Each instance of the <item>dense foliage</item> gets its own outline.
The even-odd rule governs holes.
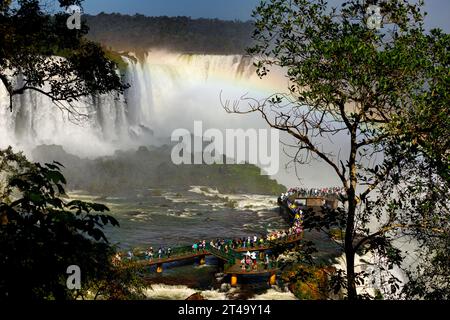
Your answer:
[[[130,296],[129,289],[136,279],[132,275],[115,268],[110,259],[116,250],[108,243],[102,229],[107,225],[118,226],[118,222],[112,217],[104,213],[109,209],[103,205],[75,200],[67,200],[64,190],[65,179],[60,170],[62,165],[56,163],[41,165],[28,162],[22,154],[16,154],[9,148],[0,152],[0,165],[2,174],[0,204],[1,223],[0,232],[0,299],[70,299],[85,296],[90,293],[105,298],[126,298]],[[81,290],[69,290],[66,283],[68,277],[67,268],[72,265],[80,266],[81,272]]]
[[[118,269],[112,265],[111,256],[116,250],[108,243],[102,228],[108,225],[118,226],[118,221],[105,213],[109,209],[102,205],[67,199],[64,190],[66,181],[61,172],[61,165],[55,162],[44,164],[31,163],[21,154],[15,153],[9,148],[0,152],[0,299],[70,299],[87,297],[94,298],[126,298],[139,294],[138,279],[128,271]],[[34,91],[50,98],[56,107],[68,112],[70,120],[86,116],[78,107],[76,102],[92,95],[120,93],[126,88],[117,72],[117,64],[109,59],[100,46],[84,38],[89,28],[82,24],[81,29],[69,29],[66,23],[69,16],[64,10],[71,5],[81,5],[81,0],[61,0],[56,2],[60,10],[52,15],[46,11],[47,6],[37,0],[20,0],[16,1],[0,1],[0,80],[9,95],[9,108],[13,111],[15,100],[28,91]],[[67,268],[72,265],[80,266],[81,272],[81,289],[71,290],[67,287]]]
[[[140,54],[150,50],[164,49],[178,52],[189,53],[218,54],[245,54],[245,49],[251,42],[252,22],[224,21],[216,19],[192,19],[188,17],[148,17],[138,14],[131,16],[114,13],[110,14],[101,13],[95,16],[83,15],[90,30],[87,38],[101,43],[117,51],[130,51]]]
[[[79,4],[83,1],[75,0],[59,0],[61,10],[52,15],[45,11],[41,2],[37,0],[22,0],[15,2],[3,1],[0,10],[0,78],[10,97],[10,109],[14,107],[14,99],[28,91],[35,91],[48,97],[54,102],[57,107],[69,112],[74,117],[84,116],[83,111],[76,106],[76,101],[94,94],[121,93],[127,86],[122,81],[116,70],[117,64],[107,58],[101,46],[84,38],[88,31],[87,25],[82,25],[80,29],[69,29],[66,22],[69,16],[64,10],[73,4]]]
[[[285,187],[279,184],[274,180],[260,174],[260,168],[250,164],[229,165],[225,164],[203,165],[174,165],[171,160],[171,146],[166,145],[161,147],[142,147],[136,151],[125,151],[117,152],[114,156],[98,158],[94,160],[83,159],[65,152],[62,147],[54,146],[39,146],[33,152],[33,157],[36,161],[45,162],[54,159],[63,163],[68,167],[63,170],[69,181],[69,188],[76,190],[85,190],[92,193],[102,195],[113,195],[122,194],[135,195],[138,190],[145,190],[149,188],[168,187],[186,189],[190,189],[192,185],[200,185],[215,188],[224,193],[250,193],[275,195],[285,191]]]

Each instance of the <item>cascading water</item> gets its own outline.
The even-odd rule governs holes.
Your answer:
[[[163,52],[149,52],[143,60],[124,58],[128,63],[125,79],[131,86],[121,98],[108,95],[87,98],[76,105],[80,112],[88,116],[79,122],[57,108],[47,96],[31,91],[14,97],[14,109],[9,111],[9,99],[5,88],[0,85],[0,149],[10,145],[20,150],[28,151],[41,144],[53,144],[62,145],[67,152],[90,157],[112,154],[116,149],[126,149],[140,145],[156,143],[155,136],[167,137],[174,128],[192,125],[193,120],[201,120],[210,121],[211,126],[223,126],[223,119],[217,116],[219,111],[224,113],[221,107],[219,97],[221,90],[229,93],[231,99],[236,99],[244,93],[269,92],[276,89],[273,80],[261,80],[257,77],[251,59],[235,55],[224,56],[216,55],[191,55]]]

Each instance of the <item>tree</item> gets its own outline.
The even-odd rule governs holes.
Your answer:
[[[41,165],[28,162],[22,154],[16,154],[10,148],[0,152],[0,162],[3,173],[10,172],[3,179],[3,191],[0,200],[1,223],[0,228],[0,268],[2,276],[0,280],[0,299],[22,298],[31,299],[68,299],[74,295],[66,286],[67,268],[71,265],[79,265],[82,271],[82,280],[85,284],[95,280],[99,280],[108,275],[112,269],[111,256],[114,251],[107,241],[102,229],[109,224],[118,227],[118,223],[113,217],[103,214],[94,214],[104,212],[109,209],[103,205],[74,200],[69,202],[60,197],[65,196],[64,189],[65,180],[60,171],[61,165],[57,163]]]
[[[285,71],[290,83],[287,94],[275,94],[261,101],[245,97],[240,100],[249,105],[244,110],[237,101],[232,105],[227,101],[223,106],[231,113],[260,113],[269,126],[287,133],[294,142],[293,162],[304,165],[313,159],[321,160],[331,167],[345,190],[345,196],[339,210],[327,210],[319,216],[311,214],[305,221],[310,227],[326,230],[335,227],[343,228],[346,265],[346,288],[348,299],[357,299],[356,283],[364,280],[366,273],[355,274],[355,253],[373,249],[390,260],[389,264],[401,264],[401,253],[392,244],[393,238],[404,230],[432,231],[432,218],[441,213],[434,211],[432,216],[400,214],[401,204],[394,193],[386,194],[386,190],[400,187],[399,168],[408,163],[413,148],[417,160],[421,157],[432,154],[432,141],[441,147],[434,156],[448,154],[448,105],[435,98],[436,94],[448,97],[448,35],[437,29],[426,35],[423,24],[422,2],[411,4],[404,0],[376,1],[349,0],[340,7],[329,7],[326,0],[272,0],[263,2],[254,10],[255,28],[253,36],[255,43],[248,52],[255,57],[258,76],[265,77],[275,65]],[[337,136],[343,138],[348,151],[333,152],[322,147],[323,141],[332,140]],[[369,5],[376,5],[380,10],[380,16],[374,14]],[[381,28],[374,28],[370,20],[376,18]],[[436,136],[436,131],[445,131],[446,137]],[[439,117],[430,112],[438,110]],[[377,222],[376,229],[369,224]],[[403,125],[413,120],[407,127]]]
[[[118,226],[118,222],[111,216],[104,214],[109,209],[100,204],[66,200],[64,191],[65,179],[61,172],[62,164],[56,163],[42,165],[30,163],[23,155],[14,153],[11,148],[0,152],[0,274],[0,299],[22,298],[31,299],[68,299],[85,296],[88,289],[95,289],[104,297],[125,297],[137,286],[128,286],[136,279],[129,272],[117,269],[112,265],[111,256],[116,250],[107,242],[103,229],[106,225]],[[69,30],[66,24],[69,15],[65,13],[50,14],[42,9],[41,2],[37,0],[20,0],[16,2],[0,1],[0,79],[10,96],[9,109],[14,109],[14,98],[31,90],[48,97],[60,108],[74,117],[86,116],[77,107],[77,101],[89,96],[113,93],[120,94],[127,88],[117,71],[118,65],[109,59],[99,45],[86,39],[87,28],[84,24],[80,30]],[[82,290],[71,291],[66,287],[67,269],[70,265],[79,265],[82,273]],[[81,0],[58,0],[60,7],[65,9],[72,5],[81,5]]]
[[[80,30],[75,29],[71,30],[66,25],[69,14],[65,12],[61,12],[51,15],[43,10],[38,0],[20,0],[15,6],[11,1],[3,2],[0,8],[0,79],[9,94],[10,100],[9,106],[12,111],[14,104],[14,97],[19,96],[28,91],[34,91],[49,97],[55,105],[77,118],[86,116],[75,103],[84,97],[114,92],[121,93],[127,88],[116,71],[118,65],[106,57],[104,52],[99,45],[85,39],[88,29],[83,23]],[[65,9],[72,5],[81,5],[81,0],[59,0],[60,8]]]

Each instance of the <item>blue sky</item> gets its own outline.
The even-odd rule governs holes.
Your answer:
[[[246,20],[250,19],[252,10],[256,7],[260,0],[84,0],[84,11],[90,14],[96,14],[102,12],[110,13],[115,12],[126,14],[133,14],[138,13],[150,16],[158,16],[162,15],[173,16],[190,16],[193,18],[217,18],[229,20]],[[426,4],[426,10],[429,14],[426,21],[428,27],[440,27],[450,33],[450,0],[425,0]],[[331,0],[330,2],[339,4],[343,2],[342,0]]]

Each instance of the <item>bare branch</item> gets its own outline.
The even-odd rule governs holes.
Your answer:
[[[332,167],[340,179],[344,187],[348,188],[348,182],[344,174],[339,169],[337,165],[333,161],[329,155],[319,149],[311,140],[308,136],[309,130],[308,123],[313,129],[320,131],[321,127],[315,123],[308,119],[308,115],[313,113],[309,110],[304,115],[293,117],[288,113],[284,113],[278,110],[290,105],[291,107],[290,111],[294,110],[295,112],[296,106],[292,107],[290,101],[285,105],[281,105],[281,101],[279,97],[282,96],[286,98],[286,94],[274,94],[265,99],[261,102],[253,98],[249,98],[245,95],[241,97],[240,101],[245,101],[249,107],[249,109],[244,111],[239,108],[239,100],[234,101],[232,109],[230,106],[230,101],[223,102],[221,94],[220,96],[221,104],[227,113],[246,114],[259,112],[264,120],[270,127],[287,133],[295,138],[302,143],[305,148],[318,156]],[[271,111],[275,113],[274,120],[269,119],[268,113],[265,109],[268,104],[272,106]],[[322,115],[319,121],[323,121],[323,117]],[[298,119],[298,123],[293,122]],[[275,107],[276,104],[280,105]]]
[[[428,230],[435,233],[441,234],[445,234],[447,232],[444,230],[439,228],[435,228],[427,226],[423,224],[394,224],[392,225],[388,225],[382,228],[378,231],[365,237],[364,237],[355,245],[354,250],[356,251],[363,245],[372,239],[378,236],[394,230],[400,229],[404,230],[405,229],[417,229]]]

